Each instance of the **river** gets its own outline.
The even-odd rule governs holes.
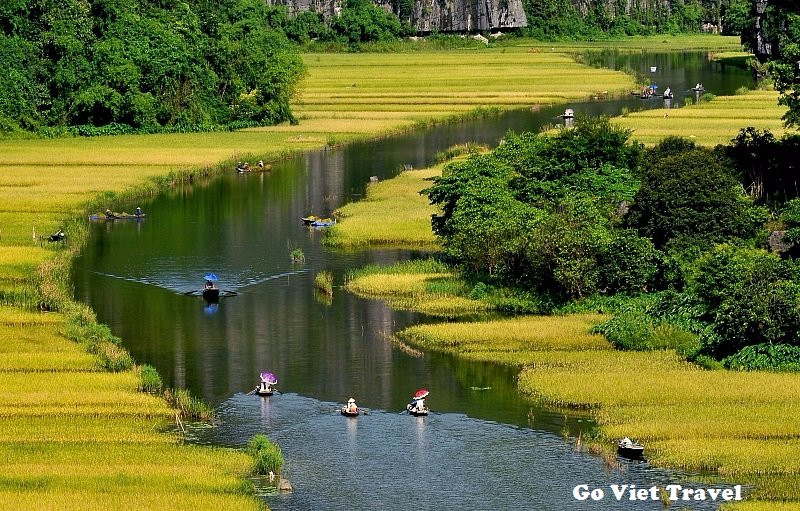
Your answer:
[[[599,502],[578,502],[571,497],[573,486],[635,483],[639,488],[685,481],[690,475],[653,468],[645,463],[625,463],[623,471],[608,470],[601,458],[574,448],[574,435],[592,425],[589,418],[531,406],[516,390],[514,369],[429,353],[418,356],[397,348],[388,337],[405,326],[428,320],[419,314],[393,311],[382,302],[357,298],[337,288],[330,302],[314,293],[313,276],[318,270],[330,270],[340,285],[348,270],[370,263],[386,264],[422,255],[413,252],[385,250],[351,253],[329,252],[320,246],[320,233],[302,226],[300,218],[310,213],[326,215],[343,204],[362,198],[371,175],[390,179],[407,164],[419,169],[431,163],[436,152],[467,140],[495,146],[507,131],[535,130],[561,121],[557,116],[568,106],[580,114],[598,115],[661,106],[660,100],[643,100],[628,96],[509,113],[311,153],[276,163],[269,174],[228,175],[171,190],[138,204],[149,214],[143,222],[93,222],[87,247],[76,260],[73,273],[76,299],[90,304],[139,362],[155,365],[168,386],[185,387],[217,407],[221,425],[193,432],[194,442],[240,446],[259,431],[281,444],[294,493],[265,492],[268,504],[275,510],[376,509],[630,509],[628,502],[607,498]],[[682,104],[698,81],[714,94],[728,94],[753,82],[747,69],[711,62],[705,52],[657,54],[596,53],[589,57],[590,64],[637,71],[676,91],[675,105]],[[202,275],[210,270],[220,276],[220,288],[238,293],[211,307],[191,292],[202,286]],[[436,413],[424,419],[399,413],[417,388],[430,389],[429,405]],[[276,373],[283,394],[262,398],[245,394],[255,386],[261,369]],[[335,408],[351,396],[372,412],[354,420],[339,416]],[[305,264],[293,264],[288,253],[298,247],[305,253]],[[663,509],[659,501],[638,504],[635,509]]]

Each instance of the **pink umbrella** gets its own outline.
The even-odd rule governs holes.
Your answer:
[[[274,374],[270,372],[264,371],[263,370],[260,374],[261,380],[265,382],[270,385],[274,385],[278,383],[278,381]]]
[[[420,389],[415,393],[414,398],[415,399],[422,399],[428,396],[429,392],[428,390],[424,389]]]

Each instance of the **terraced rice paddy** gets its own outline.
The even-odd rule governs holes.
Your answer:
[[[654,145],[667,136],[676,135],[690,138],[700,145],[711,146],[728,143],[742,128],[751,126],[761,129],[770,129],[777,137],[786,132],[781,119],[787,108],[777,105],[778,93],[773,91],[751,91],[744,94],[732,96],[720,96],[709,102],[678,109],[657,109],[634,113],[624,117],[618,117],[614,120],[621,125],[632,130],[634,138],[648,145]]]

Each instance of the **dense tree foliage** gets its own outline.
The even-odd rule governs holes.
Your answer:
[[[743,6],[750,0],[678,0],[646,2],[624,2],[604,0],[590,0],[577,3],[573,0],[523,0],[528,23],[524,33],[542,39],[599,39],[629,35],[645,35],[661,33],[699,32],[704,23],[709,23],[728,33],[739,35],[742,27],[749,18],[749,6]]]
[[[671,137],[647,151],[629,141],[629,133],[602,120],[580,120],[575,128],[552,135],[532,134],[508,135],[495,151],[448,165],[425,193],[441,210],[431,221],[448,257],[483,286],[508,286],[541,298],[540,303],[570,303],[565,307],[615,311],[615,318],[597,329],[622,349],[674,349],[695,360],[718,365],[721,358],[731,367],[774,365],[787,370],[795,367],[793,360],[800,345],[800,266],[788,252],[782,258],[765,250],[767,211],[746,194],[741,182],[750,182],[759,169],[745,172],[765,147],[793,147],[791,137],[777,141],[767,133],[745,130],[728,146],[708,151],[685,139]],[[783,191],[776,200],[789,233],[800,232],[800,198],[783,204]],[[783,346],[778,349],[751,346]]]
[[[673,154],[659,147],[653,152],[665,155],[650,162],[641,173],[642,184],[636,196],[627,221],[633,227],[638,228],[641,234],[651,239],[656,246],[662,247],[672,240],[683,237],[698,238],[707,243],[719,242],[732,237],[752,238],[766,219],[766,212],[752,205],[752,201],[746,197],[741,185],[724,161],[712,151],[699,147]]]
[[[433,203],[441,206],[443,212],[433,218],[433,230],[441,237],[447,253],[474,274],[486,274],[502,282],[526,286],[568,297],[581,296],[598,291],[601,287],[606,290],[635,289],[645,285],[654,272],[625,268],[620,259],[608,253],[611,248],[623,245],[637,247],[626,256],[650,262],[654,254],[630,232],[616,233],[613,228],[620,203],[632,199],[639,184],[628,169],[637,165],[641,151],[637,145],[627,144],[629,133],[604,120],[581,121],[575,130],[566,130],[554,137],[533,134],[509,135],[498,149],[488,155],[476,155],[463,162],[451,164],[426,192]],[[606,269],[601,278],[599,267]]]
[[[325,19],[321,14],[306,10],[294,17],[290,16],[287,9],[281,5],[270,8],[270,21],[272,26],[281,30],[293,41],[303,44],[313,41],[343,43],[356,50],[361,43],[396,40],[395,39],[413,34],[413,28],[406,22],[401,22],[398,16],[385,10],[370,0],[344,0],[342,9],[339,15]]]
[[[763,204],[780,204],[800,195],[800,161],[797,157],[800,152],[800,135],[789,134],[778,140],[770,131],[760,131],[753,128],[746,128],[740,132],[730,145],[725,147],[725,153],[733,162],[743,186],[756,201]]]
[[[215,3],[199,0],[16,0],[0,4],[0,60],[5,70],[0,76],[0,130],[86,125],[154,131],[168,127],[182,129],[232,123],[274,123],[293,119],[288,104],[302,71],[301,59],[283,34],[269,27],[269,10],[261,0],[221,0]]]

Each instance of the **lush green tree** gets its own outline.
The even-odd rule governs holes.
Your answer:
[[[751,127],[742,130],[723,151],[730,158],[739,173],[742,183],[749,195],[762,204],[779,204],[800,195],[800,163],[797,158],[800,150],[800,136],[789,134],[778,140],[769,130],[760,131]]]
[[[283,34],[269,27],[271,11],[261,0],[221,0],[212,4],[203,0],[172,1],[166,0],[16,0],[0,5],[0,61],[9,72],[0,77],[0,125],[1,129],[77,126],[91,127],[115,125],[121,129],[155,131],[165,128],[194,129],[235,122],[270,123],[293,119],[288,102],[302,73],[302,61]]]
[[[331,19],[331,28],[347,42],[353,46],[363,42],[382,41],[392,40],[399,36],[410,35],[412,31],[409,25],[402,23],[398,17],[375,4],[370,0],[346,0],[339,16]]]
[[[793,261],[782,261],[778,257],[763,250],[737,247],[728,244],[718,246],[698,260],[690,289],[705,305],[707,318],[712,326],[712,332],[703,339],[705,349],[718,358],[733,354],[745,346],[766,343],[800,344],[800,284],[796,284],[797,270]]]
[[[641,237],[634,230],[618,230],[613,233],[610,241],[599,256],[599,282],[598,287],[605,292],[613,292],[626,291],[637,292],[646,291],[655,287],[657,277],[660,271],[662,255],[649,239]]]
[[[752,24],[751,4],[751,0],[731,0],[729,4],[723,9],[722,15],[723,35],[737,35],[741,36],[744,33],[748,26]]]
[[[627,220],[628,224],[639,229],[641,235],[651,238],[657,247],[662,247],[675,238],[689,237],[708,242],[721,241],[731,237],[749,238],[755,236],[765,219],[766,213],[753,205],[751,200],[745,195],[740,184],[716,154],[704,149],[695,149],[678,154],[668,155],[647,166],[641,173],[642,184],[635,198]]]

